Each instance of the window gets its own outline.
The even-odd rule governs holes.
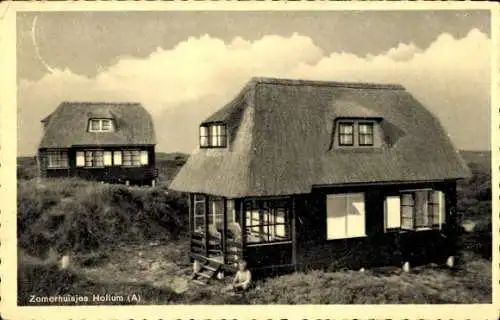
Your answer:
[[[141,154],[139,150],[123,150],[122,153],[122,162],[123,166],[140,166],[141,164]]]
[[[274,242],[290,240],[290,229],[289,206],[287,200],[279,199],[273,200],[251,200],[245,202],[246,231],[247,243],[259,243]]]
[[[224,214],[223,209],[224,211],[224,203],[222,198],[209,197],[209,219],[208,223],[215,226],[217,230],[221,230],[223,221]]]
[[[327,240],[336,239],[341,239],[366,236],[365,229],[365,212],[364,193],[353,193],[351,194],[333,194],[327,195]]]
[[[141,151],[140,152],[140,161],[141,165],[148,165],[149,161],[149,156],[148,151],[144,150],[143,150]]]
[[[113,130],[113,123],[111,119],[90,119],[89,122],[89,132],[112,132]]]
[[[431,227],[439,228],[444,224],[445,214],[444,206],[445,200],[443,192],[429,189],[411,190],[402,192],[399,196],[390,196],[385,199],[385,229],[388,230],[394,229],[415,230],[433,228]]]
[[[200,126],[200,147],[226,147],[227,143],[227,137],[226,126],[223,124],[213,124],[211,125],[206,125]]]
[[[46,153],[47,159],[47,168],[51,169],[62,168],[68,168],[68,156],[66,151],[50,151]]]
[[[360,146],[373,146],[374,144],[374,130],[373,132],[374,127],[373,123],[359,123],[358,128],[359,133],[358,136],[358,142]]]
[[[354,124],[352,123],[339,123],[339,145],[344,146],[352,146],[354,142]]]
[[[90,151],[85,151],[85,166],[88,167],[103,167],[104,165],[104,154],[102,150],[94,150]]]
[[[114,165],[122,165],[122,152],[120,151],[114,151],[113,156],[113,161]]]
[[[200,146],[203,147],[208,147],[209,145],[209,134],[208,127],[206,126],[200,126]]]
[[[333,141],[333,145],[337,145],[339,147],[358,147],[362,148],[371,147],[380,147],[382,143],[382,139],[378,136],[380,129],[376,126],[378,126],[376,118],[372,120],[368,119],[358,119],[355,118],[351,119],[344,119],[335,123],[335,132],[332,136]]]
[[[104,165],[107,166],[111,166],[112,164],[112,152],[110,151],[104,151],[103,160]]]
[[[84,167],[85,165],[85,153],[83,151],[80,151],[76,152],[76,166],[79,167]]]
[[[205,196],[203,195],[195,194],[194,197],[194,215],[193,226],[193,230],[197,232],[203,232],[204,223],[205,211]]]

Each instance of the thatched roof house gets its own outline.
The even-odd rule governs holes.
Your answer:
[[[40,168],[43,176],[79,176],[104,180],[117,180],[125,182],[154,181],[155,176],[154,163],[154,148],[156,141],[154,126],[150,115],[140,103],[78,102],[63,102],[50,114],[41,121],[44,127],[44,133],[39,146]],[[92,169],[91,174],[87,169]]]
[[[79,145],[156,145],[156,140],[154,126],[150,115],[141,104],[137,103],[80,102],[63,102],[52,113],[42,120],[45,127],[44,134],[39,146],[41,148],[67,148]],[[92,132],[87,130],[90,119],[113,119],[115,128],[112,132]]]
[[[400,85],[390,85],[263,78],[253,78],[235,98],[200,124],[200,146],[190,157],[169,188],[190,194],[191,258],[208,266],[199,279],[206,279],[215,264],[222,269],[234,270],[234,261],[243,256],[253,270],[331,264],[359,266],[432,260],[438,261],[454,255],[457,225],[455,181],[469,175],[469,170],[436,117]]]
[[[396,181],[432,181],[461,178],[468,174],[468,169],[437,119],[407,91],[399,85],[377,85],[373,84],[254,78],[245,87],[234,100],[206,119],[203,123],[221,122],[227,125],[228,147],[215,149],[200,148],[193,153],[170,187],[180,191],[211,194],[229,197],[282,195],[308,193],[315,186],[354,184]],[[382,132],[380,148],[333,148],[334,141],[335,119],[351,119],[379,119]]]

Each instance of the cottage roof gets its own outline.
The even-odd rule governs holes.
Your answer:
[[[72,146],[85,145],[101,146],[108,145],[151,145],[156,143],[155,132],[150,114],[138,103],[81,102],[62,102],[50,115],[41,121],[46,123],[46,127],[45,132],[40,143],[39,148],[67,148]],[[113,119],[114,123],[114,132],[88,132],[88,121],[93,118],[100,118]]]
[[[377,182],[398,182],[437,181],[467,177],[470,172],[437,119],[407,91],[402,86],[359,83],[327,82],[265,78],[253,78],[237,96],[234,100],[208,118],[204,123],[218,121],[227,122],[230,141],[227,148],[208,149],[204,148],[198,149],[191,155],[170,186],[173,190],[219,195],[228,197],[265,196],[308,193],[316,186],[342,185]],[[343,117],[379,118],[386,142],[382,148],[349,149],[332,148],[334,120]]]

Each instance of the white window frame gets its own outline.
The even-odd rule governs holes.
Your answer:
[[[122,164],[122,151],[114,151],[113,154],[113,165],[117,166],[121,166]]]
[[[114,130],[114,126],[113,121],[112,119],[108,119],[102,118],[104,119],[92,118],[94,119],[89,119],[88,127],[88,131],[91,132],[113,132]],[[109,129],[104,129],[104,125],[102,124],[106,123],[104,122],[109,123]],[[97,128],[93,128],[92,124],[97,122],[98,126]]]
[[[445,206],[446,196],[443,191],[430,188],[423,188],[419,189],[411,189],[401,190],[398,195],[387,196],[384,202],[384,230],[385,232],[397,230],[410,231],[422,231],[436,229],[441,230],[444,224],[445,224],[446,212]],[[430,207],[428,200],[428,194],[424,205],[428,223],[423,226],[417,226],[415,222],[417,220],[415,208],[417,204],[415,200],[415,194],[418,192],[433,192],[432,197],[437,194],[438,202],[433,204],[438,207],[437,217],[438,225],[434,224],[435,215],[434,213],[430,215],[428,211]],[[411,194],[413,198],[413,208],[412,217],[413,221],[411,227],[405,227],[403,221],[403,202],[402,198],[404,194]],[[398,214],[400,221],[399,226],[392,224],[388,224],[390,215],[396,214],[393,207],[389,213],[388,203],[388,199],[393,199],[398,197],[400,206]],[[390,218],[394,220],[394,217]]]
[[[51,150],[46,152],[47,165],[47,169],[65,169],[69,167],[68,156],[68,152],[66,151],[61,151]]]
[[[128,150],[122,150],[122,166],[127,167],[138,167],[142,166],[141,161],[141,151],[137,149],[130,149]],[[125,158],[129,158],[128,157],[128,153],[130,153],[130,163],[128,163],[128,159],[126,164]]]
[[[366,201],[364,193],[338,193],[336,194],[328,194],[326,197],[326,240],[334,240],[366,237]],[[333,208],[329,210],[329,199],[334,199],[337,198],[344,198],[346,207],[342,215],[336,215],[337,218],[331,215]],[[361,215],[360,220],[356,222],[351,213],[351,207],[349,199],[355,198],[361,196],[362,200],[362,212],[358,211]],[[349,223],[353,224],[360,223],[363,231],[358,233],[349,233]],[[334,229],[340,221],[345,224],[343,228],[344,233],[343,235],[335,234]]]
[[[84,167],[89,168],[103,168],[104,166],[104,150],[100,149],[91,149],[89,150],[85,150],[84,152],[84,156],[85,162]],[[102,155],[102,164],[95,164],[95,159],[97,158],[95,154],[96,153],[101,153]],[[88,165],[89,161],[88,160],[89,157],[91,157],[91,165]]]
[[[85,167],[85,152],[83,151],[77,151],[76,154],[76,166],[79,167]]]
[[[227,147],[227,143],[228,137],[226,124],[222,123],[215,123],[211,124],[205,124],[200,126],[199,133],[199,144],[201,148],[223,148]]]
[[[140,164],[143,165],[148,165],[149,163],[149,154],[147,150],[144,150],[140,151]]]
[[[111,166],[113,165],[113,161],[112,156],[113,155],[112,151],[107,150],[107,151],[105,150],[103,154],[103,162],[104,166]]]
[[[193,205],[193,231],[196,232],[202,232],[204,231],[205,217],[205,210],[207,210],[206,205],[206,195],[198,194],[194,194]],[[201,213],[197,214],[197,210],[198,206],[202,208]],[[198,223],[197,220],[201,220],[202,221]]]

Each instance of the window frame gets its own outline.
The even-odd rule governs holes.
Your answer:
[[[83,151],[84,153],[84,167],[87,168],[104,168],[104,150],[102,149],[88,149]],[[99,165],[94,164],[97,163],[94,159],[96,159],[95,153],[100,153],[100,158],[102,163]],[[88,165],[89,161],[88,160],[88,154],[91,154],[90,163],[90,165]]]
[[[346,192],[344,193],[331,193],[326,195],[325,200],[326,215],[325,228],[325,241],[333,241],[358,238],[363,238],[367,237],[366,218],[366,192]],[[346,206],[342,216],[345,218],[344,225],[344,236],[330,236],[329,233],[329,219],[328,202],[329,196],[333,198],[341,198],[346,199]],[[364,224],[363,229],[363,233],[354,235],[348,233],[350,229],[349,226],[349,217],[353,214],[349,209],[348,203],[349,203],[348,199],[353,199],[357,196],[361,196],[363,200],[363,218]]]
[[[429,188],[424,188],[420,189],[402,190],[399,192],[400,202],[400,217],[401,221],[400,225],[400,229],[406,231],[417,231],[441,229],[445,222],[440,219],[442,215],[446,215],[446,210],[443,203],[440,201],[446,201],[444,192],[440,190]],[[417,214],[417,201],[416,197],[418,192],[425,193],[425,203],[421,206],[426,210],[422,210],[426,216],[421,218],[427,222],[423,224],[418,223]],[[413,226],[409,227],[404,224],[404,219],[408,218],[403,216],[403,207],[412,207],[411,217]],[[412,200],[412,206],[404,205],[403,200],[403,195],[410,195]],[[442,193],[443,197],[440,197],[440,193]],[[437,197],[437,201],[435,201],[434,197]],[[443,213],[439,211],[443,209]],[[432,197],[432,203],[430,200]]]
[[[88,132],[114,132],[114,126],[113,119],[107,118],[90,118],[88,124]],[[104,125],[103,126],[104,121],[109,123],[109,128],[110,129],[106,130],[103,129]],[[92,125],[93,123],[97,123],[99,128],[95,129],[94,129]]]
[[[192,232],[199,233],[204,233],[205,217],[205,210],[207,210],[206,205],[206,198],[207,196],[203,194],[194,194],[193,201],[193,221]],[[202,209],[200,214],[197,214],[197,207],[201,207]],[[197,219],[201,219],[201,223],[197,226]],[[196,228],[199,227],[199,229]]]
[[[140,167],[144,165],[142,164],[141,163],[141,151],[143,150],[137,149],[124,149],[122,150],[121,151],[122,155],[121,156],[121,166],[124,167]],[[128,163],[127,159],[129,155],[127,154],[130,153],[130,163]],[[134,157],[137,157],[135,158],[136,162],[134,162]]]
[[[49,150],[45,152],[46,160],[46,168],[49,169],[53,170],[60,169],[65,169],[69,168],[69,165],[68,152],[64,150]],[[53,165],[54,161],[58,165]],[[57,159],[53,159],[54,155]]]
[[[372,121],[358,121],[357,126],[358,132],[358,145],[362,147],[370,147],[374,146],[375,130],[375,123]],[[370,127],[371,132],[366,133],[362,133],[361,128],[363,126],[368,126],[369,129]],[[371,143],[368,143],[362,142],[362,138],[366,138],[367,137],[371,137]]]
[[[200,148],[226,148],[228,143],[228,134],[227,125],[223,122],[214,122],[210,123],[205,123],[199,126],[199,144]],[[207,135],[202,135],[205,131]],[[215,129],[215,133],[213,132]]]
[[[343,120],[338,122],[338,145],[342,147],[347,146],[345,147],[350,147],[354,146],[355,136],[355,131],[354,133],[355,127],[355,121],[345,120]],[[351,144],[343,143],[342,138],[347,136],[347,137],[351,136]],[[346,133],[342,131],[343,128],[349,126],[350,126],[351,130],[351,133]]]
[[[275,244],[288,243],[292,241],[291,230],[291,202],[290,198],[268,198],[264,199],[245,199],[243,205],[243,213],[245,217],[245,224],[244,235],[246,242],[249,246],[255,246]],[[283,222],[278,222],[278,212],[283,209]],[[284,236],[277,236],[279,226],[283,228]],[[249,239],[249,235],[254,235],[258,240]],[[258,231],[254,231],[257,227]]]

